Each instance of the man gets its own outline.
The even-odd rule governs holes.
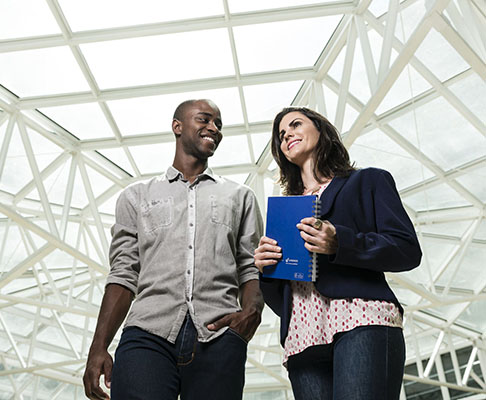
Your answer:
[[[258,286],[258,271],[254,265],[253,252],[262,233],[262,222],[255,196],[251,190],[214,174],[207,166],[208,158],[213,155],[221,140],[222,121],[218,107],[211,100],[189,100],[179,105],[174,114],[172,128],[176,138],[176,150],[173,164],[164,175],[126,188],[118,199],[110,249],[110,270],[84,377],[85,394],[91,399],[110,398],[99,386],[100,375],[104,374],[106,386],[111,388],[112,399],[176,400],[179,394],[182,400],[207,399],[242,399],[247,345],[260,322],[263,300]],[[115,364],[106,350],[132,305],[115,356]]]

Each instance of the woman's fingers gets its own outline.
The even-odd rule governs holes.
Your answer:
[[[264,236],[260,239],[259,246],[255,250],[254,258],[255,264],[260,271],[263,272],[263,267],[271,265],[275,265],[279,260],[282,257],[281,248],[278,246],[276,241],[270,238]]]
[[[322,221],[322,224],[319,229],[314,228],[316,219],[312,217],[308,218],[304,218],[297,226],[300,231],[301,236],[305,241],[305,247],[310,251],[323,254],[334,254],[337,250],[336,228],[327,220]]]

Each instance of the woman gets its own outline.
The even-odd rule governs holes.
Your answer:
[[[316,194],[320,196],[321,208],[319,220],[313,217],[304,218],[297,226],[308,250],[318,254],[318,279],[313,283],[261,278],[260,284],[266,302],[281,319],[281,343],[284,348],[284,359],[296,400],[328,399],[337,400],[388,400],[399,399],[405,356],[405,347],[402,329],[402,308],[385,280],[384,273],[410,270],[420,264],[421,252],[414,229],[402,205],[392,177],[387,171],[371,168],[357,170],[351,165],[348,154],[334,126],[321,115],[309,109],[292,107],[283,109],[274,119],[272,135],[272,153],[280,169],[280,182],[286,195]],[[277,242],[271,238],[262,237],[255,253],[255,263],[260,271],[277,263],[282,254]]]

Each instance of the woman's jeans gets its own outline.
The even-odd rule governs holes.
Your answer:
[[[378,326],[362,326],[349,331],[337,334],[334,338],[334,342],[328,345],[313,346],[299,354],[289,357],[288,364],[288,371],[294,394],[296,400],[398,400],[402,383],[405,357],[405,346],[402,329],[394,327]]]
[[[128,327],[123,331],[119,345],[116,351],[112,376],[111,393],[111,400],[177,400],[179,393],[181,400],[205,400],[210,399],[241,400],[244,383],[244,370],[247,352],[247,343],[237,334],[229,329],[221,336],[207,343],[197,342],[197,331],[188,315],[174,344],[162,338],[135,327]]]

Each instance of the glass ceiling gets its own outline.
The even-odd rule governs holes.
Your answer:
[[[416,372],[406,374],[401,398],[412,398],[416,385],[425,384],[423,391],[436,389],[437,398],[486,398],[486,268],[486,179],[486,2],[482,0],[375,0],[323,1],[222,0],[163,2],[152,0],[127,1],[3,0],[0,4],[0,399],[84,399],[81,380],[108,269],[107,253],[115,201],[121,190],[132,182],[163,173],[172,162],[175,142],[170,128],[173,109],[187,98],[212,98],[222,111],[224,140],[209,164],[219,173],[253,188],[264,211],[267,196],[280,193],[274,182],[277,170],[268,148],[272,118],[284,105],[305,105],[324,113],[339,129],[353,159],[359,167],[373,166],[388,169],[394,176],[403,201],[419,235],[424,252],[421,268],[387,277],[404,306],[408,366]],[[277,317],[266,307],[263,322],[249,347],[245,399],[293,399],[281,361]],[[466,348],[470,356],[462,363],[455,352]],[[444,370],[442,359],[452,358],[452,370]]]

